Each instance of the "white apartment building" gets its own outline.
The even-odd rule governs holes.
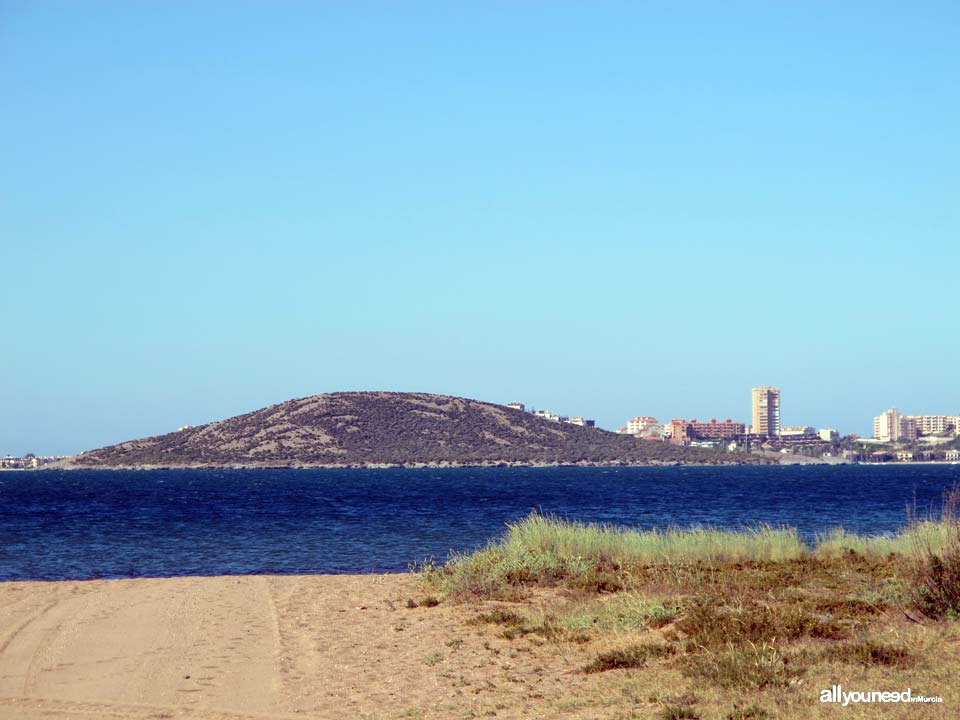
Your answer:
[[[907,416],[916,422],[918,435],[927,435],[943,433],[952,428],[955,433],[958,427],[958,416],[929,415],[922,416]]]
[[[901,431],[901,424],[902,416],[896,408],[892,408],[879,415],[874,418],[874,438],[883,441],[896,441],[900,439]]]
[[[886,442],[893,442],[901,440],[912,441],[918,438],[919,430],[915,417],[903,416],[895,407],[874,418],[874,438]]]
[[[779,387],[764,386],[752,388],[752,398],[751,433],[762,435],[772,438],[779,436],[781,431],[780,418],[780,391]]]
[[[954,433],[960,427],[960,416],[929,415],[917,416],[904,416],[893,407],[874,419],[874,438],[884,441],[915,440],[920,436],[944,433],[952,429]]]
[[[644,434],[650,429],[658,425],[658,422],[656,418],[648,416],[638,416],[627,421],[627,434],[638,435]]]

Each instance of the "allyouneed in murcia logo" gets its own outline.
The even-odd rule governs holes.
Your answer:
[[[879,691],[855,691],[847,692],[843,690],[842,685],[834,685],[829,689],[820,690],[820,703],[839,703],[845,706],[854,703],[942,703],[942,696],[931,696],[913,695],[910,687],[901,692]]]

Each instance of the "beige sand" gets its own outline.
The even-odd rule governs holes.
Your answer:
[[[0,583],[0,717],[22,720],[100,718],[226,720],[245,718],[459,718],[498,714],[502,717],[556,717],[556,701],[569,695],[571,686],[586,681],[569,650],[547,645],[515,652],[508,641],[489,638],[463,624],[477,609],[458,606],[407,609],[406,600],[419,596],[414,579],[404,575],[365,576],[243,577],[190,578],[40,583]]]

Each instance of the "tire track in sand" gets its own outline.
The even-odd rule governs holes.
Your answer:
[[[202,708],[98,702],[81,702],[35,698],[14,698],[0,697],[0,720],[48,720],[52,717],[62,720],[85,720],[105,718],[115,718],[119,720],[304,720],[302,715],[250,713]]]

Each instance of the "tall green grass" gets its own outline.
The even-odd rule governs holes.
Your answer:
[[[528,555],[543,558],[575,558],[624,564],[652,564],[682,562],[734,562],[752,560],[780,561],[798,557],[804,553],[805,546],[796,530],[761,526],[752,530],[733,531],[710,528],[653,530],[644,531],[632,530],[606,525],[585,524],[534,513],[521,521],[510,525],[503,540],[498,546],[515,557]]]
[[[763,526],[739,532],[708,528],[685,530],[674,529],[641,531],[564,520],[535,513],[516,523],[510,524],[502,538],[469,555],[454,554],[437,578],[447,593],[492,596],[509,594],[509,588],[531,584],[551,584],[562,582],[597,590],[617,590],[623,588],[625,568],[641,566],[703,562],[783,561],[801,557],[808,551],[797,531]]]
[[[848,533],[840,528],[820,537],[811,546],[805,543],[796,529],[765,526],[741,530],[724,530],[713,528],[650,530],[634,530],[608,525],[584,524],[534,512],[523,520],[508,525],[504,536],[472,554],[453,554],[444,568],[435,572],[433,578],[445,592],[456,595],[507,596],[515,589],[528,585],[561,583],[597,590],[621,590],[628,584],[630,573],[642,567],[755,562],[778,562],[814,558],[825,560],[855,554],[883,560],[891,555],[908,557],[919,547],[929,548],[934,554],[949,543],[948,525],[942,521],[915,522],[897,535],[864,536]]]
[[[946,523],[938,521],[923,521],[912,524],[899,533],[868,536],[849,533],[842,528],[836,528],[817,538],[814,550],[816,557],[831,558],[846,555],[852,552],[868,557],[909,556],[918,545],[939,550],[946,546],[949,535],[949,528]]]

